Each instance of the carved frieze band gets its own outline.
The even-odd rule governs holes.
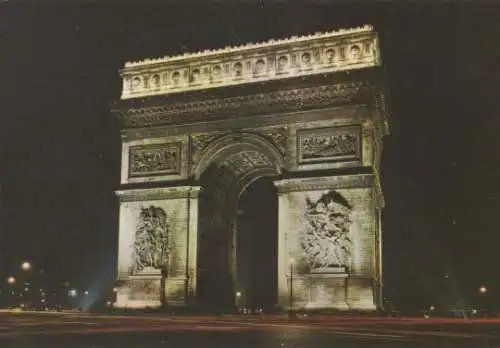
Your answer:
[[[136,177],[164,175],[174,175],[180,173],[181,157],[181,142],[171,143],[149,145],[131,146],[129,149],[129,178]]]
[[[359,175],[333,176],[325,177],[299,178],[285,179],[273,182],[277,188],[279,193],[283,193],[301,191],[336,189],[372,187],[373,183],[373,175],[369,174],[363,174]]]
[[[190,197],[193,198],[197,198],[201,187],[199,186],[179,186],[175,187],[163,188],[141,189],[119,190],[115,191],[115,193],[118,197],[120,202],[126,202],[145,201],[158,200],[169,199],[186,198]]]
[[[361,146],[360,135],[360,127],[354,126],[348,127],[334,127],[310,129],[299,130],[297,134],[297,143],[298,163],[301,164],[313,163],[347,161],[355,161],[360,159]]]
[[[236,85],[309,75],[321,74],[338,71],[357,69],[376,66],[380,64],[377,35],[370,26],[366,26],[341,33],[328,33],[313,35],[305,39],[294,38],[281,41],[270,41],[264,44],[246,46],[212,52],[208,51],[197,54],[186,54],[185,56],[169,57],[133,63],[127,63],[121,73],[123,80],[122,99],[180,92]]]
[[[274,91],[269,93],[261,93],[250,95],[226,98],[197,101],[182,103],[168,103],[152,107],[113,109],[112,111],[121,121],[124,128],[144,127],[163,124],[182,123],[211,119],[215,117],[223,117],[241,116],[241,110],[245,110],[245,116],[253,116],[259,114],[266,114],[300,110],[315,109],[361,101],[365,91],[370,91],[369,83],[364,81],[327,85],[305,88]]]

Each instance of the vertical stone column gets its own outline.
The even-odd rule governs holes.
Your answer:
[[[120,201],[119,244],[118,261],[118,287],[116,307],[138,308],[157,307],[161,305],[161,292],[164,288],[167,304],[173,306],[182,306],[187,304],[188,300],[196,295],[197,234],[198,220],[198,193],[200,188],[196,186],[184,186],[180,187],[125,190],[116,192]],[[138,270],[135,266],[138,253],[133,247],[138,237],[137,231],[140,227],[146,225],[146,229],[154,231],[159,228],[153,220],[145,221],[142,212],[146,209],[153,209],[160,212],[165,216],[167,257],[164,264],[166,269],[166,278],[158,267],[147,265]],[[145,239],[144,246],[145,253],[154,253],[158,244],[148,244],[148,239]],[[165,281],[164,287],[161,281]]]
[[[310,309],[367,310],[375,310],[373,287],[375,275],[375,251],[378,247],[375,237],[378,218],[373,202],[373,174],[358,175],[299,178],[284,179],[274,182],[278,189],[279,201],[278,242],[278,303],[281,308],[288,308],[292,302],[294,308]],[[290,286],[294,287],[291,300]],[[293,270],[291,263],[293,259]]]

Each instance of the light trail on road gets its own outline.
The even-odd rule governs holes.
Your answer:
[[[145,333],[190,333],[239,334],[263,332],[276,333],[297,332],[303,337],[327,335],[333,339],[362,339],[375,342],[426,342],[430,340],[486,340],[500,342],[499,319],[462,320],[443,318],[431,319],[409,318],[402,319],[388,318],[374,318],[334,316],[317,316],[290,320],[283,316],[201,316],[121,315],[108,315],[81,313],[67,313],[49,314],[29,313],[0,313],[0,338],[53,337],[61,337],[65,335],[75,335],[80,337],[89,335]]]

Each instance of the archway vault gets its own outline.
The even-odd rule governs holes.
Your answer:
[[[205,170],[211,165],[215,163],[222,163],[228,165],[241,175],[258,168],[267,168],[279,175],[285,166],[285,160],[276,146],[260,134],[249,132],[231,132],[217,138],[204,150],[192,171],[196,179],[199,179]]]
[[[251,133],[226,134],[217,139],[204,151],[195,169],[195,175],[202,189],[199,198],[199,224],[198,263],[200,271],[198,281],[200,298],[202,302],[213,302],[220,306],[234,306],[236,301],[234,297],[237,271],[236,263],[237,257],[237,231],[238,199],[247,187],[260,178],[265,177],[275,177],[281,174],[281,170],[284,165],[284,159],[272,143],[259,135]]]

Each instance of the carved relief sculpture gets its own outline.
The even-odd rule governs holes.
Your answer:
[[[378,40],[376,34],[371,26],[361,27],[280,40],[273,40],[266,42],[186,54],[177,56],[165,57],[134,62],[127,62],[121,74],[125,81],[133,80],[138,77],[145,80],[153,75],[171,70],[175,70],[171,76],[171,83],[160,86],[155,79],[154,83],[138,88],[135,83],[125,84],[122,93],[122,99],[172,93],[180,91],[188,91],[249,83],[280,78],[280,74],[287,74],[291,76],[301,76],[313,74],[322,74],[337,71],[342,68],[359,69],[381,65],[377,52]],[[204,64],[210,64],[206,78],[201,79],[200,67]],[[280,54],[277,58],[274,53],[269,51],[270,46],[280,50]],[[253,56],[250,61],[241,57],[246,55]],[[333,60],[336,50],[340,59]],[[223,62],[209,62],[214,58]],[[187,71],[193,71],[189,77]],[[288,63],[290,55],[291,64]]]
[[[167,221],[167,215],[163,209],[155,206],[141,209],[139,220],[136,231],[134,245],[133,243],[134,254],[133,273],[135,274],[140,272],[162,270],[166,265],[168,254],[168,237],[169,227]]]
[[[179,172],[180,160],[180,143],[173,144],[168,144],[153,145],[139,146],[134,146],[129,149],[129,177],[145,176],[149,175],[176,174]]]
[[[347,267],[351,253],[351,247],[350,228],[352,224],[351,217],[352,207],[342,195],[335,191],[331,191],[322,195],[316,202],[312,202],[309,198],[306,198],[307,208],[305,215],[307,223],[305,229],[301,235],[300,243],[306,255],[312,272],[320,270],[327,271],[333,271]]]
[[[340,129],[330,128],[328,129],[312,129],[299,132],[299,142],[298,146],[299,158],[299,163],[306,163],[315,162],[357,160],[359,157],[360,146],[359,141],[359,129]]]

